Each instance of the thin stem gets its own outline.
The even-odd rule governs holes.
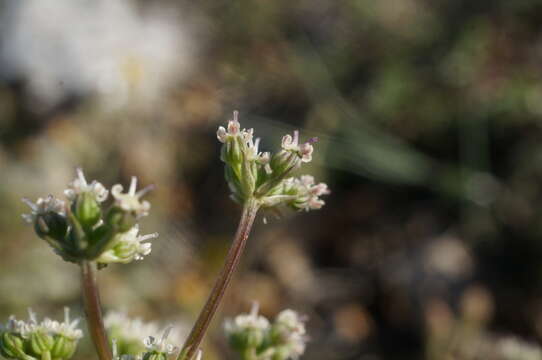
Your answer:
[[[258,209],[259,205],[256,201],[251,199],[245,204],[239,225],[235,236],[226,258],[224,265],[209,296],[205,305],[201,311],[198,318],[187,339],[179,355],[177,360],[192,360],[197,351],[213,317],[223,297],[242,255]]]
[[[87,321],[88,329],[100,360],[112,360],[112,355],[111,350],[109,347],[106,333],[103,321],[98,288],[97,286],[96,273],[97,271],[95,263],[84,260],[81,263],[81,274],[82,292],[85,312]]]

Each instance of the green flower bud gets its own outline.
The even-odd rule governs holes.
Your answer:
[[[55,198],[51,195],[46,198],[40,198],[34,203],[28,199],[24,198],[22,199],[31,209],[31,214],[23,214],[23,219],[30,224],[33,224],[36,232],[41,238],[49,237],[58,241],[63,241],[66,235],[68,225],[65,216],[65,203],[62,201]]]
[[[54,338],[54,343],[51,352],[51,356],[53,360],[56,359],[60,360],[61,359],[68,359],[72,357],[75,352],[77,345],[77,340],[72,338],[67,337],[62,335],[56,335]]]
[[[27,342],[28,344],[29,352],[33,355],[40,357],[46,352],[50,352],[53,347],[54,343],[53,336],[49,335],[38,330],[29,334],[29,338]]]
[[[38,236],[41,238],[49,237],[59,242],[64,241],[67,233],[68,227],[68,223],[66,217],[61,214],[53,212],[48,212],[46,213],[37,215],[34,224],[34,228]]]
[[[144,353],[143,358],[143,360],[167,360],[167,354],[162,352],[152,351],[153,352],[148,352]]]
[[[90,229],[100,221],[102,213],[100,205],[96,198],[95,194],[91,192],[82,192],[76,199],[74,206],[74,213],[77,218],[83,227],[83,228]]]
[[[16,359],[23,360],[34,359],[25,353],[24,339],[18,334],[7,332],[5,332],[0,335],[0,353],[5,357],[9,359]]]

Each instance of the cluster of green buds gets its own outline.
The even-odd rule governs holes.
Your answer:
[[[304,326],[305,319],[296,312],[292,310],[285,310],[278,314],[274,322],[270,323],[268,319],[258,314],[258,306],[255,302],[249,314],[240,314],[232,320],[225,321],[225,329],[230,345],[240,356],[242,360],[277,360],[298,359],[304,352],[307,339],[305,325]]]
[[[151,252],[151,244],[145,241],[156,238],[159,234],[139,235],[138,219],[149,214],[150,202],[140,200],[153,186],[148,186],[136,192],[137,179],[133,176],[128,192],[124,193],[122,185],[116,184],[111,189],[111,193],[114,200],[108,207],[103,206],[108,198],[109,192],[103,185],[95,180],[88,184],[81,169],[77,169],[77,177],[68,185],[68,189],[64,191],[67,201],[59,200],[50,195],[45,198],[39,198],[35,203],[26,198],[22,200],[31,208],[31,213],[22,215],[24,219],[33,226],[38,236],[47,241],[60,256],[67,261],[76,262],[83,260],[90,260],[95,261],[102,266],[112,263],[128,263],[134,260],[139,260]]]
[[[268,152],[259,152],[259,139],[254,139],[254,129],[242,129],[238,120],[238,112],[234,111],[233,119],[228,122],[227,128],[219,127],[217,134],[218,140],[223,144],[221,152],[221,159],[225,164],[225,176],[231,190],[233,199],[242,204],[250,200],[255,200],[263,207],[273,207],[283,204],[297,210],[311,210],[321,208],[325,203],[319,197],[330,193],[327,185],[323,183],[315,184],[313,177],[306,175],[299,178],[291,178],[291,172],[312,160],[313,144],[318,139],[314,138],[300,144],[298,131],[294,131],[293,135],[285,135],[282,139],[281,151],[273,155]]]
[[[60,322],[46,318],[39,323],[36,316],[29,308],[29,321],[18,320],[12,315],[5,325],[0,327],[0,354],[7,359],[28,360],[66,360],[71,358],[75,352],[78,341],[83,335],[82,331],[77,327],[80,319],[70,320],[69,309],[65,307],[65,318],[63,322]]]

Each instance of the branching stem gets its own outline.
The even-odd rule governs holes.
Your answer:
[[[198,318],[187,339],[179,355],[177,360],[191,360],[197,352],[200,345],[212,319],[223,297],[233,275],[238,265],[243,252],[256,215],[259,208],[258,202],[253,199],[249,199],[244,206],[240,222],[235,236],[226,258],[224,265],[210,294],[205,305],[201,311]]]

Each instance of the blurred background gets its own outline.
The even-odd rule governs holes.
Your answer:
[[[109,187],[137,175],[143,185],[154,183],[158,188],[149,196],[153,209],[141,226],[142,233],[160,232],[151,255],[141,262],[109,267],[99,273],[104,308],[189,328],[209,292],[236,227],[241,209],[229,199],[215,133],[238,108],[242,127],[254,127],[264,150],[277,150],[282,135],[300,128],[302,138],[319,137],[313,162],[304,168],[333,189],[320,212],[259,216],[240,269],[206,341],[205,359],[235,359],[224,341],[222,319],[249,309],[252,299],[260,302],[264,314],[271,317],[287,306],[308,315],[311,340],[304,358],[313,360],[356,359],[541,359],[542,323],[542,201],[542,2],[535,0],[398,0],[392,1],[334,0],[264,1],[0,0],[0,319],[12,314],[24,317],[29,306],[40,314],[59,317],[65,304],[81,315],[77,266],[61,262],[19,217],[28,210],[20,199],[61,193],[81,165],[90,179],[97,179]],[[95,358],[87,339],[76,357]]]

